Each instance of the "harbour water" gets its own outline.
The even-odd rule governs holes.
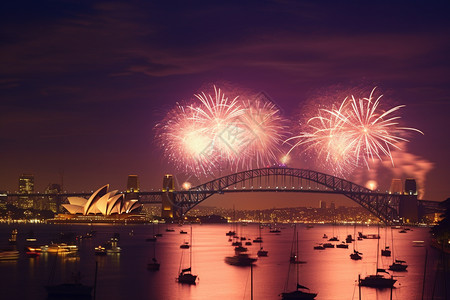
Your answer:
[[[189,249],[180,249],[179,245],[190,241],[191,225],[128,225],[124,226],[102,225],[0,225],[1,248],[5,247],[13,229],[18,229],[17,248],[20,252],[19,259],[10,261],[0,261],[0,271],[1,299],[48,299],[44,286],[50,283],[56,284],[70,281],[71,275],[78,272],[82,275],[81,283],[93,285],[95,278],[95,266],[98,261],[96,299],[120,300],[125,299],[251,299],[251,268],[225,264],[225,257],[234,255],[234,250],[225,233],[231,229],[230,224],[192,224],[192,273],[198,275],[197,285],[180,284],[176,280],[183,255],[182,268],[188,265]],[[335,300],[346,299],[396,299],[400,300],[421,299],[424,285],[424,299],[444,299],[445,283],[439,262],[441,257],[437,251],[430,247],[429,228],[413,228],[405,233],[400,233],[398,229],[393,229],[393,245],[391,237],[391,229],[380,228],[380,249],[387,243],[394,251],[394,256],[379,258],[379,268],[388,268],[394,257],[406,261],[408,265],[407,272],[391,272],[397,280],[394,290],[363,287],[359,290],[357,283],[358,275],[374,274],[376,270],[377,239],[364,239],[356,242],[356,249],[364,254],[361,261],[352,261],[348,255],[353,251],[353,242],[348,249],[333,248],[324,250],[313,250],[314,245],[326,242],[322,235],[337,236],[342,240],[349,234],[354,235],[355,227],[349,226],[314,225],[313,229],[300,224],[296,226],[299,236],[299,258],[307,263],[299,265],[299,283],[318,293],[317,299]],[[295,267],[289,263],[294,228],[290,225],[282,223],[280,233],[270,233],[268,227],[262,228],[263,248],[269,251],[267,257],[260,257],[253,268],[253,299],[279,299],[286,285],[288,290],[295,289],[296,280]],[[29,258],[24,251],[26,234],[33,231],[37,240],[36,245],[44,245],[59,239],[60,233],[84,235],[91,230],[97,231],[94,237],[77,240],[79,250],[76,256],[68,255],[42,254],[35,258]],[[94,248],[118,234],[121,254],[94,255]],[[237,234],[254,240],[259,234],[258,224],[238,227]],[[155,254],[161,264],[160,271],[149,271],[146,267]],[[356,232],[367,234],[377,234],[378,227],[356,226]],[[254,243],[248,247],[250,256],[255,257],[261,244]],[[158,232],[164,235],[153,242],[145,240]],[[425,281],[424,275],[426,248],[428,253]],[[173,228],[174,232],[166,232],[166,228]],[[180,234],[180,230],[186,230],[189,234]],[[413,242],[424,241],[424,246]]]

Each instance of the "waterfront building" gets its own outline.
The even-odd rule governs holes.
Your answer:
[[[61,204],[68,212],[68,214],[60,214],[49,222],[100,222],[137,221],[145,221],[143,217],[137,213],[141,207],[137,199],[125,200],[124,194],[120,193],[116,190],[109,192],[109,185],[105,185],[96,191],[87,199],[79,197],[68,197],[69,204]]]

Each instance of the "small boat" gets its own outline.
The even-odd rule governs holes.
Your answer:
[[[395,271],[399,272],[406,271],[406,270],[408,266],[406,263],[406,261],[396,259],[389,267],[389,270]]]
[[[251,246],[253,244],[249,241],[248,241],[244,244],[247,246]]]
[[[180,230],[180,234],[187,234],[187,232],[182,230]]]
[[[325,246],[324,248],[322,244],[318,244],[320,245],[314,246],[314,250],[325,250]]]
[[[15,250],[0,250],[0,261],[5,260],[15,260],[19,258],[19,251]]]
[[[383,248],[381,251],[381,256],[390,257],[391,255],[391,249],[390,251],[389,246],[386,246],[384,250]]]
[[[106,248],[100,245],[99,246],[94,248],[94,254],[100,256],[106,255],[107,253]]]
[[[338,241],[340,240],[336,237],[333,237],[328,240],[329,241]]]
[[[157,239],[154,235],[153,237],[147,238],[146,237],[146,242],[156,242],[157,240]]]
[[[400,230],[399,233],[406,233],[407,231],[403,229],[404,230]]]
[[[166,230],[164,231],[169,232],[174,232],[175,230],[171,228],[166,228]]]
[[[306,227],[306,229],[309,229],[314,228],[314,225],[310,224],[307,224]]]
[[[236,248],[234,249],[236,253],[245,252],[249,251],[248,250],[248,248],[241,246],[236,246],[238,247],[234,247]]]
[[[347,235],[346,239],[346,243],[353,243],[351,242],[355,240],[352,238],[352,235]]]
[[[119,254],[121,252],[121,248],[118,245],[118,238],[114,237],[110,239],[110,245],[106,250],[108,254]]]
[[[242,242],[238,241],[236,241],[232,243],[232,246],[242,246]]]
[[[242,266],[249,266],[253,264],[253,263],[257,261],[257,258],[253,258],[248,255],[249,254],[244,253],[240,253],[236,255],[229,257],[225,257],[225,262],[231,265]]]
[[[262,237],[258,237],[252,241],[254,242],[252,243],[262,243],[263,242]]]
[[[362,253],[359,252],[355,250],[354,251],[351,255],[350,253],[350,258],[353,260],[361,260],[362,258]]]
[[[425,246],[425,242],[423,241],[413,241],[413,247],[423,247]]]
[[[328,243],[324,243],[323,246],[325,248],[333,248],[336,246],[334,244]]]
[[[323,238],[327,239],[328,237],[325,233],[322,238]]]
[[[347,248],[350,247],[346,244],[345,243],[345,242],[340,243],[342,244],[337,244],[336,247],[337,248],[349,249]]]
[[[164,235],[161,233],[157,233],[153,236],[156,237],[161,237]]]
[[[33,258],[38,257],[42,252],[40,248],[27,247],[26,250],[26,254],[29,256],[27,257]]]
[[[273,233],[279,233],[282,231],[276,228],[273,229],[272,229],[268,232]]]
[[[152,262],[148,263],[147,266],[147,270],[152,271],[156,271],[160,270],[160,264],[161,263],[157,262],[156,258],[152,258]]]
[[[359,278],[359,284],[360,286],[364,286],[378,288],[391,288],[397,280],[393,279],[391,275],[391,277],[386,277],[382,275],[378,274],[379,270],[381,269],[377,269],[377,274],[375,275],[369,275],[364,278]]]
[[[237,233],[235,231],[231,231],[231,230],[227,232],[226,235],[227,236],[233,236]]]
[[[266,257],[268,256],[268,252],[267,250],[263,250],[263,247],[262,247],[258,250],[257,255],[259,257]]]
[[[189,249],[190,247],[190,246],[188,242],[185,242],[179,246],[181,247],[179,248],[184,249]]]

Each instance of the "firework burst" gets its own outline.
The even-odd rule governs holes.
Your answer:
[[[375,87],[368,98],[357,99],[353,96],[345,98],[339,106],[334,105],[329,109],[319,109],[317,116],[309,119],[305,130],[298,135],[287,140],[298,140],[288,152],[301,145],[305,145],[307,150],[316,151],[318,159],[324,159],[327,165],[331,166],[335,174],[342,175],[351,171],[356,167],[363,165],[369,167],[369,162],[377,159],[382,160],[387,157],[394,164],[391,152],[392,149],[399,149],[399,143],[409,141],[404,138],[406,132],[411,131],[422,132],[414,128],[400,127],[398,121],[400,117],[393,114],[405,105],[397,106],[385,111],[379,108],[381,96],[374,98]]]
[[[197,175],[218,173],[226,169],[248,168],[254,166],[261,166],[276,161],[279,152],[278,145],[282,142],[283,138],[279,132],[284,128],[279,111],[273,103],[259,99],[242,101],[237,97],[230,101],[220,89],[214,87],[214,95],[202,93],[194,95],[196,101],[189,105],[179,105],[170,111],[162,122],[156,126],[156,137],[166,156],[179,168],[183,168],[183,171]]]

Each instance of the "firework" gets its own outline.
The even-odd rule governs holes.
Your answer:
[[[301,145],[305,145],[307,149],[315,151],[319,159],[325,159],[326,163],[332,167],[335,174],[342,175],[361,165],[369,166],[369,162],[377,159],[382,160],[387,157],[393,166],[394,162],[390,149],[400,149],[399,143],[409,141],[403,137],[407,131],[414,131],[424,134],[420,131],[413,128],[400,127],[398,121],[400,117],[393,114],[405,105],[395,107],[383,112],[379,107],[381,96],[374,98],[375,87],[368,98],[357,99],[353,96],[345,98],[339,106],[334,105],[329,109],[319,109],[317,116],[309,119],[305,130],[298,135],[287,140],[298,140],[288,152]]]
[[[279,111],[274,104],[266,100],[257,99],[253,101],[248,100],[242,101],[238,97],[229,100],[220,89],[214,87],[214,96],[203,93],[194,95],[196,100],[189,105],[178,105],[167,114],[165,120],[156,126],[157,134],[157,139],[165,154],[178,168],[182,167],[186,172],[198,175],[218,173],[226,169],[248,168],[254,166],[261,166],[276,161],[277,156],[280,152],[277,147],[282,142],[283,138],[279,132],[284,128]]]

